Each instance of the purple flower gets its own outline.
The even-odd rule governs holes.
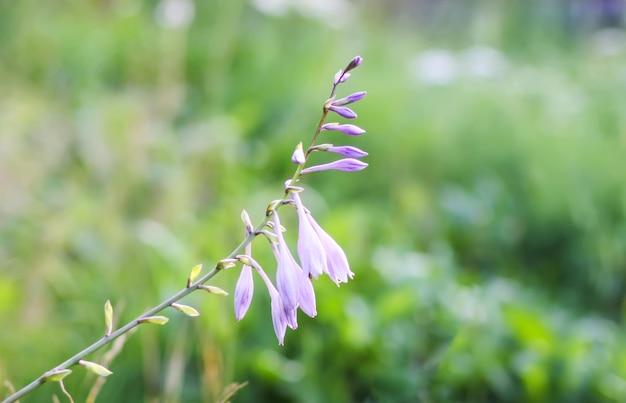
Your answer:
[[[237,282],[235,292],[234,301],[235,316],[238,322],[245,316],[250,306],[254,291],[254,287],[252,271],[249,265],[244,264]],[[247,243],[245,250],[246,256],[251,256],[251,252],[252,247],[251,243]],[[244,209],[245,216],[247,217],[247,214]]]
[[[250,265],[244,265],[244,268],[248,267],[248,268],[252,267],[256,270],[263,280],[268,290],[271,300],[271,311],[273,326],[280,345],[284,345],[284,338],[287,326],[292,326],[295,319],[288,315],[288,312],[285,308],[281,297],[278,292],[264,271],[258,263],[248,255],[237,256],[241,261],[250,263]],[[236,302],[236,316],[238,310]],[[245,252],[250,252],[247,248]],[[295,325],[297,328],[297,323]]]
[[[317,278],[326,271],[326,256],[321,242],[306,216],[306,212],[298,192],[293,192],[291,195],[295,203],[299,222],[299,232],[297,249],[304,274],[308,277],[312,277]]]
[[[306,168],[301,171],[302,174],[308,174],[314,172],[329,170],[338,170],[348,172],[360,171],[366,168],[368,164],[359,160],[352,158],[346,158],[344,159],[338,160],[330,163],[317,165]]]
[[[302,146],[302,142],[300,142],[296,147],[292,155],[292,162],[293,162],[300,165],[304,164],[306,161]]]
[[[321,241],[326,254],[327,262],[327,275],[338,285],[343,282],[344,283],[348,281],[348,278],[353,279],[354,273],[350,270],[347,258],[341,247],[336,243],[332,237],[325,232],[313,218],[307,210],[307,217],[311,225]]]
[[[354,93],[344,98],[339,99],[332,102],[331,105],[336,106],[341,106],[345,105],[359,101],[365,97],[367,93],[366,91],[362,91],[360,92]]]
[[[287,326],[289,321],[282,299],[279,293],[263,270],[259,270],[260,268],[256,268],[267,286],[271,301],[271,313],[274,330],[280,345],[283,345]]]
[[[351,109],[347,107],[343,106],[336,106],[332,104],[331,105],[328,109],[329,110],[334,112],[343,117],[348,119],[352,119],[357,117],[357,114]]]
[[[278,265],[276,273],[276,287],[283,301],[286,310],[289,311],[298,307],[298,303],[297,295],[298,289],[299,275],[298,271],[302,269],[295,264],[288,247],[285,242],[280,229],[281,227],[277,211],[273,210],[274,222],[274,231],[278,239],[278,244],[277,257]]]
[[[287,320],[285,314],[284,307],[280,296],[277,290],[272,286],[272,289],[269,290],[271,301],[271,312],[273,325],[275,333],[280,345],[284,345],[284,339],[286,331],[287,324]]]
[[[350,146],[332,146],[322,151],[335,153],[351,158],[360,158],[364,157],[368,155],[368,153],[356,147]]]
[[[234,299],[235,315],[237,321],[240,321],[246,314],[250,306],[254,290],[254,285],[251,267],[247,265],[243,265],[236,287]]]
[[[365,130],[355,125],[349,124],[327,123],[322,126],[321,130],[327,130],[338,131],[348,135],[355,136],[361,135],[361,134],[365,133]]]

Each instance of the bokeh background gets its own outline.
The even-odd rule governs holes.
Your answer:
[[[626,400],[626,176],[626,43],[623,1],[575,0],[393,0],[206,0],[72,0],[0,2],[0,379],[18,388],[100,337],[104,331],[102,304],[110,298],[121,325],[184,286],[190,268],[201,261],[207,268],[229,253],[243,238],[239,214],[244,207],[258,223],[268,202],[280,196],[283,182],[294,170],[289,158],[295,144],[310,138],[335,72],[359,53],[365,60],[339,94],[368,90],[368,97],[354,106],[366,135],[347,139],[337,133],[324,140],[368,149],[370,168],[355,174],[327,172],[306,178],[305,200],[319,221],[345,249],[357,277],[339,289],[327,278],[317,280],[318,318],[301,317],[299,330],[288,332],[284,348],[277,345],[271,324],[268,297],[259,280],[250,313],[237,324],[231,302],[238,270],[223,272],[211,283],[230,291],[232,296],[193,295],[184,301],[200,310],[200,318],[187,318],[172,309],[166,327],[142,325],[108,366],[112,371],[96,401],[194,402],[219,400],[232,383],[247,383],[232,399],[236,402],[617,402]],[[65,384],[77,401],[84,401],[96,378],[77,367]],[[67,401],[56,384],[45,384],[22,402]],[[254,243],[254,255],[271,273],[275,264],[264,241]],[[284,219],[293,244],[296,225],[293,217]],[[88,357],[100,363],[109,347]]]

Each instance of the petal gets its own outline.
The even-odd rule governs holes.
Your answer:
[[[254,285],[251,267],[247,265],[243,265],[238,281],[237,281],[234,298],[235,315],[237,320],[240,321],[246,314],[250,306],[254,290]]]
[[[299,221],[299,232],[297,248],[303,272],[307,277],[311,276],[315,278],[326,271],[326,256],[321,242],[317,234],[311,225],[307,217],[304,206],[298,193],[292,193],[292,197],[295,202]]]
[[[343,282],[347,282],[349,277],[351,280],[354,276],[354,273],[350,269],[347,257],[341,247],[336,243],[332,237],[323,230],[310,214],[306,214],[312,226],[318,235],[325,249],[327,260],[328,276],[338,285]]]
[[[300,304],[300,308],[304,313],[310,317],[314,317],[317,315],[316,306],[316,301],[315,294],[311,279],[309,278],[303,273],[303,277],[300,283],[298,298]]]
[[[274,289],[274,293],[270,291],[271,303],[271,312],[273,325],[276,336],[280,345],[284,345],[284,339],[286,331],[287,326],[287,322],[284,307],[280,295]]]
[[[289,310],[297,308],[297,294],[298,274],[297,270],[302,270],[298,267],[293,265],[293,259],[280,230],[280,221],[277,212],[273,211],[275,225],[274,229],[278,240],[278,265],[276,273],[276,287],[283,301],[285,308]]]

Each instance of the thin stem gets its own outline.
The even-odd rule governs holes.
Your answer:
[[[46,372],[30,383],[7,398],[1,403],[9,403],[14,402],[41,385],[45,382],[45,377],[53,370],[66,369],[77,364],[77,362],[93,352],[108,344],[120,336],[126,333],[140,324],[142,319],[152,316],[195,291],[203,284],[213,277],[221,270],[218,264],[209,272],[203,276],[190,286],[183,289],[131,321],[126,324],[108,336],[105,336],[65,361]],[[247,235],[240,245],[231,252],[226,259],[234,258],[249,243],[254,239],[256,232],[261,230],[266,224],[269,218],[265,218],[252,233]]]
[[[156,314],[200,288],[207,281],[223,270],[222,266],[219,262],[212,270],[191,284],[131,321],[127,323],[109,335],[106,335],[68,359],[44,373],[30,383],[6,398],[2,403],[12,403],[29,393],[46,382],[46,378],[52,371],[66,369],[75,365],[83,358],[115,340],[119,337],[140,325],[142,320]],[[334,96],[337,87],[346,72],[345,70],[334,84],[328,100],[323,107],[323,112],[306,153],[304,163],[298,165],[292,177],[291,183],[295,184],[299,178],[313,147],[316,143],[328,114],[328,107]],[[244,239],[224,260],[235,258],[262,230],[268,223],[271,215],[267,215],[252,232],[248,233]],[[280,208],[288,198],[289,191],[285,190],[282,200],[274,205],[273,210]]]

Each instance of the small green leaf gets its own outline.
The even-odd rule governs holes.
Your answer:
[[[137,321],[141,324],[146,323],[162,325],[166,324],[169,320],[167,317],[161,316],[152,316],[148,317],[142,318]]]
[[[91,372],[103,377],[107,377],[113,373],[110,370],[103,366],[99,364],[92,362],[84,360],[79,360],[78,364],[84,367]]]
[[[193,282],[198,277],[202,270],[202,264],[199,264],[193,267],[189,276],[188,281],[189,287]]]
[[[228,296],[229,294],[224,290],[218,287],[213,286],[201,285],[197,288],[202,289],[212,294],[223,296]]]
[[[113,325],[113,309],[109,299],[107,300],[104,306],[105,318],[105,324],[106,328],[105,335],[108,336],[111,334]]]
[[[58,368],[60,369],[54,369],[50,371],[43,375],[42,380],[42,382],[49,382],[53,381],[55,382],[59,382],[73,371],[69,370],[71,369],[62,369]]]
[[[199,316],[199,312],[194,308],[190,306],[185,305],[176,303],[172,303],[171,306],[181,312],[187,315],[187,316],[194,317]]]

